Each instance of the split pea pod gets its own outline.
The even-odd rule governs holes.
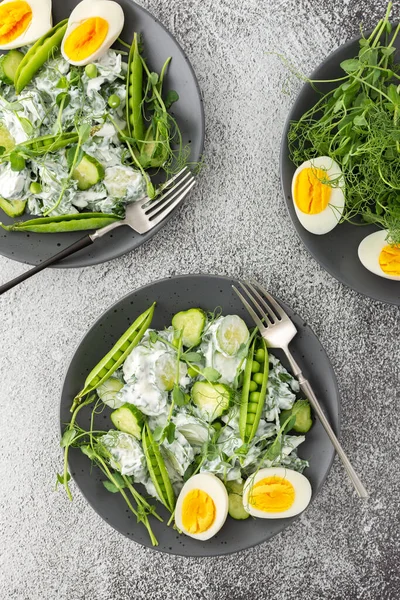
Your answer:
[[[28,85],[38,71],[49,58],[53,56],[58,51],[67,28],[68,19],[65,19],[52,28],[35,43],[28,51],[18,66],[15,76],[15,88],[17,95]]]
[[[143,67],[139,49],[138,39],[138,35],[136,32],[129,52],[127,78],[126,91],[126,118],[129,134],[137,140],[137,144],[139,149],[142,141],[144,140],[145,132],[142,110],[143,96]]]
[[[267,347],[264,339],[255,338],[249,350],[244,375],[244,380],[241,398],[239,420],[239,430],[241,438],[244,443],[249,443],[253,438],[257,430],[260,420],[265,402],[268,381],[269,367],[269,363]]]
[[[140,315],[119,339],[113,347],[100,361],[92,370],[87,377],[83,389],[75,398],[70,412],[72,412],[80,402],[81,398],[98,387],[107,380],[119,367],[124,361],[133,348],[139,343],[151,323],[155,307],[155,302],[145,312]]]
[[[113,214],[99,213],[75,213],[77,214],[62,215],[50,217],[37,218],[25,221],[18,221],[10,225],[0,224],[2,228],[9,231],[24,232],[49,233],[58,233],[76,231],[82,231],[94,229],[99,229],[116,221],[121,220],[119,216]]]
[[[175,506],[175,496],[165,463],[158,445],[155,441],[147,422],[143,428],[142,439],[143,450],[146,458],[147,465],[151,479],[156,489],[158,497],[164,506],[172,513]]]
[[[64,133],[60,135],[50,135],[33,138],[18,145],[14,148],[14,151],[23,150],[25,149],[29,154],[40,155],[50,152],[55,152],[71,144],[77,143],[79,139],[78,133],[73,132],[69,133]]]

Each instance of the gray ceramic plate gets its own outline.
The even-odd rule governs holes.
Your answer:
[[[301,90],[289,115],[283,133],[280,161],[282,186],[289,212],[297,232],[305,245],[314,258],[334,277],[351,288],[365,295],[380,301],[400,305],[400,282],[388,280],[373,274],[363,267],[358,258],[358,248],[360,241],[369,234],[377,230],[376,226],[371,225],[359,227],[346,223],[339,225],[328,234],[319,236],[312,234],[302,227],[295,214],[291,192],[292,177],[296,168],[289,159],[287,137],[290,121],[297,120],[310,108],[314,105],[319,97],[309,84],[305,84]],[[343,71],[339,68],[342,61],[357,55],[359,50],[359,37],[341,46],[334,52],[311,74],[310,79],[324,80],[333,79],[343,76]],[[318,84],[317,88],[325,93],[332,88],[332,84]],[[397,53],[399,50],[399,41],[397,40]]]
[[[173,113],[181,129],[184,145],[188,144],[191,149],[190,162],[198,162],[201,156],[204,140],[204,113],[201,95],[195,75],[187,57],[175,39],[161,24],[157,19],[144,9],[130,0],[118,0],[125,12],[125,24],[121,37],[126,40],[132,39],[134,31],[142,32],[146,57],[152,69],[159,72],[167,56],[172,57],[166,80],[166,89],[175,89],[180,94],[180,99],[174,106]],[[38,264],[82,237],[82,232],[55,234],[46,234],[6,232],[1,229],[0,238],[0,254],[12,259],[29,264]],[[73,255],[60,263],[58,267],[82,267],[104,262],[122,255],[132,250],[153,236],[164,225],[165,221],[146,234],[141,236],[127,227],[123,227],[106,236],[92,246]],[[53,22],[67,18],[79,0],[53,0]],[[6,224],[13,221],[2,214],[1,218]],[[168,218],[176,218],[178,211],[174,210]]]
[[[157,302],[152,327],[162,328],[170,324],[172,316],[178,311],[199,306],[206,310],[213,310],[218,306],[222,308],[223,314],[239,314],[252,327],[247,313],[230,287],[235,281],[224,277],[205,275],[189,275],[159,281],[132,292],[113,306],[98,319],[81,342],[70,364],[63,387],[60,413],[61,427],[70,419],[69,408],[74,397],[92,368],[108,351],[133,320],[153,302]],[[291,524],[296,518],[275,520],[250,519],[243,521],[234,521],[229,516],[222,530],[213,538],[205,543],[179,534],[164,524],[154,520],[154,532],[159,542],[158,551],[187,556],[214,556],[239,551],[265,541]],[[122,498],[118,495],[107,492],[102,484],[104,477],[96,468],[91,469],[90,461],[78,449],[72,449],[69,463],[71,475],[87,500],[100,516],[118,531],[146,547],[150,545],[147,533],[143,526],[136,524],[135,520],[127,510]],[[292,344],[293,353],[313,387],[337,434],[339,430],[340,403],[335,376],[327,355],[310,327],[288,307],[283,305],[298,328],[298,334]],[[305,443],[301,445],[299,455],[310,460],[310,466],[305,472],[313,487],[313,498],[317,494],[329,472],[334,456],[333,447],[318,420],[307,435]],[[108,414],[99,415],[97,423],[101,430],[112,427]],[[80,419],[81,425],[89,427],[89,410],[83,408]],[[162,506],[160,512],[166,516]]]

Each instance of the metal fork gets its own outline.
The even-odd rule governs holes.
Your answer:
[[[360,498],[368,498],[369,495],[355,471],[330,425],[308,381],[304,376],[300,368],[294,359],[289,349],[289,344],[296,334],[297,329],[286,313],[274,298],[259,284],[255,280],[238,283],[250,301],[250,303],[234,285],[232,287],[250,314],[269,347],[282,349],[287,357],[294,376],[298,379],[301,389],[305,394],[326,431]]]
[[[140,200],[127,206],[124,219],[110,224],[87,235],[50,258],[0,287],[0,295],[32,276],[53,264],[90,245],[114,229],[126,225],[130,227],[139,234],[147,233],[168,216],[174,208],[182,202],[196,182],[191,172],[185,167],[163,185],[160,190],[158,199],[151,200],[146,196]]]

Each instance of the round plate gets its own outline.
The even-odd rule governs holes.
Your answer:
[[[60,413],[61,429],[70,419],[69,409],[75,395],[79,392],[86,377],[95,364],[105,355],[134,319],[156,301],[157,305],[151,326],[160,329],[170,324],[172,316],[179,311],[198,306],[209,311],[221,306],[223,314],[239,314],[250,326],[254,326],[245,309],[231,287],[236,281],[224,277],[205,275],[189,275],[158,281],[130,293],[104,313],[91,328],[80,344],[70,364],[63,387]],[[194,540],[153,519],[152,527],[159,543],[157,550],[183,556],[214,556],[239,551],[265,541],[291,524],[295,518],[271,520],[251,519],[236,522],[229,515],[225,525],[215,537],[205,542]],[[78,449],[71,449],[69,464],[71,474],[84,496],[99,515],[118,531],[145,546],[151,547],[147,532],[126,509],[124,501],[120,495],[108,493],[102,484],[103,476]],[[287,306],[282,304],[296,325],[298,333],[291,345],[293,354],[311,383],[326,412],[335,431],[339,431],[340,403],[335,375],[325,351],[309,326]],[[334,456],[334,450],[319,421],[316,421],[299,450],[300,457],[309,459],[310,466],[305,473],[312,485],[313,497],[317,494],[329,472]],[[97,416],[97,423],[101,430],[113,427],[107,413]],[[81,410],[78,420],[82,426],[89,428],[90,411],[88,407]],[[168,519],[166,511],[161,506],[160,513]],[[273,351],[282,359],[281,354]]]
[[[199,161],[202,153],[204,141],[204,113],[201,95],[195,75],[187,57],[175,39],[156,18],[143,8],[129,0],[119,0],[125,15],[125,25],[120,38],[128,41],[132,39],[135,31],[143,34],[144,53],[152,70],[159,72],[168,56],[172,57],[166,79],[166,89],[175,89],[179,94],[180,98],[173,108],[173,113],[180,127],[184,145],[189,145],[191,151],[188,161],[195,163]],[[8,232],[0,230],[0,254],[12,259],[29,264],[38,264],[70,245],[83,236],[82,232],[47,234]],[[150,238],[171,218],[177,213],[175,209],[164,221],[145,235],[139,235],[128,227],[122,227],[104,237],[95,244],[63,260],[57,267],[84,267],[107,261],[120,256],[132,250]],[[56,23],[68,17],[79,0],[53,0],[53,21]],[[4,223],[10,223],[14,220],[6,217],[1,210],[1,218]]]
[[[282,186],[289,213],[299,236],[313,257],[334,277],[351,288],[374,299],[385,302],[400,305],[400,283],[374,275],[361,264],[358,257],[358,245],[369,234],[379,229],[375,225],[356,226],[346,222],[336,227],[326,235],[315,235],[307,231],[300,223],[295,213],[291,191],[292,178],[296,167],[289,159],[289,153],[287,139],[290,121],[297,120],[309,109],[315,104],[319,96],[307,82],[302,88],[292,108],[285,125],[281,146],[280,164]],[[313,80],[329,80],[343,76],[343,72],[340,67],[340,63],[346,59],[353,58],[359,53],[359,37],[343,45],[331,54],[327,58],[309,77]],[[335,84],[318,84],[318,89],[325,93],[333,88]],[[399,41],[396,39],[397,52],[399,48]]]

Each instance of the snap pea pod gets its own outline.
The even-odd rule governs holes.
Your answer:
[[[60,135],[50,135],[33,138],[26,141],[14,147],[14,152],[26,150],[29,155],[41,155],[50,152],[55,152],[71,144],[77,143],[79,139],[78,133],[74,132],[64,133]]]
[[[152,433],[148,424],[146,423],[143,429],[142,438],[143,451],[145,455],[148,468],[151,479],[156,489],[159,498],[162,503],[172,514],[175,506],[175,496],[165,463],[158,445],[154,440]]]
[[[155,307],[155,302],[145,312],[140,315],[119,339],[113,347],[92,370],[87,377],[83,388],[75,398],[71,410],[72,413],[76,406],[81,402],[81,398],[101,385],[115,372],[124,361],[133,348],[137,345],[150,325],[153,315]]]
[[[249,443],[253,438],[257,430],[260,420],[265,402],[268,381],[269,367],[268,353],[265,340],[261,337],[260,347],[256,349],[258,340],[256,337],[249,350],[244,375],[244,380],[241,398],[239,420],[239,430],[241,438],[244,443]]]
[[[68,19],[65,19],[52,28],[35,43],[28,51],[18,66],[15,76],[15,90],[18,95],[32,79],[45,62],[58,51],[67,28]]]
[[[135,138],[138,149],[143,141],[145,136],[143,114],[142,115],[143,92],[143,68],[142,61],[139,50],[138,39],[138,35],[136,32],[129,52],[127,78],[126,91],[126,118],[129,134],[130,136]]]
[[[95,229],[99,229],[116,221],[122,218],[114,214],[98,213],[75,213],[77,214],[62,215],[50,217],[37,218],[25,221],[18,221],[10,225],[0,224],[3,229],[10,231],[45,233],[57,233]]]

